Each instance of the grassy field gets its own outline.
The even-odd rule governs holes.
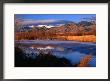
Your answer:
[[[58,36],[58,39],[70,40],[83,42],[96,42],[96,36],[92,35],[87,35],[83,36]]]
[[[60,35],[46,34],[39,34],[35,32],[18,32],[20,33],[15,33],[15,40],[34,40],[38,39],[43,40],[47,39],[52,40],[67,40],[74,41],[87,42],[96,42],[96,36],[94,35],[86,35],[80,36],[66,35]]]

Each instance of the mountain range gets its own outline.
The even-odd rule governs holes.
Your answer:
[[[49,21],[41,21],[43,22],[39,21],[40,22],[36,21],[35,23],[35,21],[32,23],[28,22],[30,23],[25,22],[25,24],[24,24],[19,27],[15,27],[15,31],[19,31],[17,32],[22,31],[29,31],[33,30],[33,29],[37,31],[38,30],[43,30],[44,29],[46,31],[56,31],[57,33],[61,33],[68,32],[73,33],[71,32],[77,33],[81,31],[82,32],[86,32],[93,31],[94,30],[95,32],[96,26],[96,22],[94,21],[81,21],[77,23],[76,23],[72,21],[62,20],[51,21],[53,20]],[[47,27],[50,26],[52,27]],[[40,28],[39,26],[40,24]]]

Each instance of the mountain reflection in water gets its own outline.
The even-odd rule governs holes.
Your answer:
[[[57,58],[61,58],[63,57],[69,60],[71,60],[69,61],[73,64],[78,64],[83,57],[87,55],[92,55],[92,57],[89,63],[88,62],[89,66],[94,67],[96,66],[96,46],[97,45],[93,44],[94,45],[90,44],[74,43],[63,43],[55,44],[49,43],[51,44],[47,43],[49,44],[42,43],[44,44],[40,43],[33,43],[29,44],[31,43],[27,43],[23,42],[25,43],[16,42],[16,44],[18,47],[22,49],[22,50],[25,54],[24,56],[28,58],[36,59],[36,55],[37,56],[40,54],[49,54],[49,53],[57,57]]]

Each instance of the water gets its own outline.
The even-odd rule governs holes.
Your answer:
[[[73,64],[78,64],[83,57],[87,55],[92,55],[92,57],[88,64],[89,64],[90,67],[95,67],[96,65],[96,45],[95,43],[91,43],[87,42],[88,43],[83,42],[69,41],[59,41],[43,40],[25,40],[21,41],[15,41],[15,45],[16,45],[20,48],[21,48],[23,52],[24,52],[26,57],[30,57],[34,59],[36,59],[36,56],[40,54],[42,51],[44,55],[45,54],[52,53],[50,54],[57,56],[55,57],[61,58],[63,57],[69,60],[71,60],[69,61]]]

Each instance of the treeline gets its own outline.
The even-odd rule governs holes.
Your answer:
[[[41,39],[51,39],[49,40],[55,39],[57,35],[56,34],[52,32],[48,32],[40,30],[39,31],[35,31],[23,32],[15,32],[15,39],[17,40],[26,39],[30,40]]]

